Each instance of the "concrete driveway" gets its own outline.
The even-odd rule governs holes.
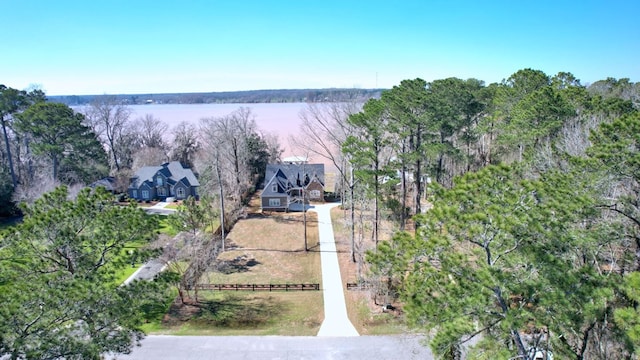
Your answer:
[[[317,335],[333,337],[338,336],[358,336],[359,334],[348,318],[343,290],[345,286],[342,280],[339,265],[331,217],[330,212],[331,208],[338,206],[340,204],[334,203],[315,206],[311,211],[317,212],[318,216],[319,242],[320,243],[324,310],[325,317]]]

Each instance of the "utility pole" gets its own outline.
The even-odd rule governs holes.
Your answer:
[[[303,186],[302,192],[303,192],[303,213],[304,233],[304,241],[305,251],[308,251],[307,234],[307,224],[306,211],[307,213],[306,204],[306,191]]]
[[[304,160],[302,164],[302,182],[300,187],[302,192],[303,219],[304,229],[304,243],[305,251],[309,250],[308,246],[307,227],[307,219],[306,214],[307,210],[306,203],[306,186],[309,184],[305,184],[305,179],[307,178],[306,167],[306,163],[308,160],[308,153],[307,153]]]
[[[222,251],[225,252],[225,215],[224,198],[223,185],[221,179],[219,160],[219,152],[216,148],[216,168],[217,178],[219,186],[220,205],[221,229],[221,237]]]

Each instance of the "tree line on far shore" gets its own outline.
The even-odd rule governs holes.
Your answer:
[[[293,103],[316,102],[341,102],[358,100],[362,101],[370,98],[379,96],[381,89],[330,89],[288,89],[235,91],[223,92],[189,93],[145,94],[121,94],[113,95],[115,101],[121,104],[130,105],[159,104],[210,104],[233,103],[243,104],[262,103]],[[60,95],[50,97],[51,101],[60,102],[72,106],[78,106],[91,104],[103,95]]]

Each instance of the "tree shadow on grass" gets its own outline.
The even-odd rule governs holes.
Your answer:
[[[217,264],[216,269],[220,272],[224,274],[240,273],[250,271],[250,267],[251,268],[261,263],[253,258],[250,258],[245,255],[241,255],[231,260],[222,260]]]
[[[207,300],[201,301],[198,306],[201,310],[193,315],[192,321],[199,324],[233,328],[243,328],[261,326],[269,323],[285,312],[285,305],[279,300],[271,296],[265,297],[261,297],[249,295],[224,294],[220,299]]]
[[[276,223],[304,223],[304,220],[302,216],[281,216],[277,217],[272,217]],[[309,218],[306,220],[308,226],[316,226],[318,225],[314,225],[318,223],[317,219],[313,219]]]
[[[243,250],[250,251],[276,252],[287,253],[303,253],[305,252],[304,248],[295,249],[289,250],[282,249],[264,248],[252,248],[246,247],[248,248],[242,248]],[[320,249],[320,244],[318,243],[308,248],[307,252],[316,252],[321,253],[319,252],[341,253],[348,253],[348,250],[324,251]]]

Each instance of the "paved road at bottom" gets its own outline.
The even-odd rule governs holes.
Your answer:
[[[331,359],[338,360],[342,359],[391,360],[432,360],[433,356],[427,347],[421,346],[420,341],[424,337],[404,335],[398,336],[323,337],[293,336],[178,336],[150,335],[142,341],[142,346],[134,349],[130,355],[107,356],[108,359],[128,360],[151,359],[177,359],[200,360],[209,359],[242,360],[256,359],[265,360],[310,360]]]

